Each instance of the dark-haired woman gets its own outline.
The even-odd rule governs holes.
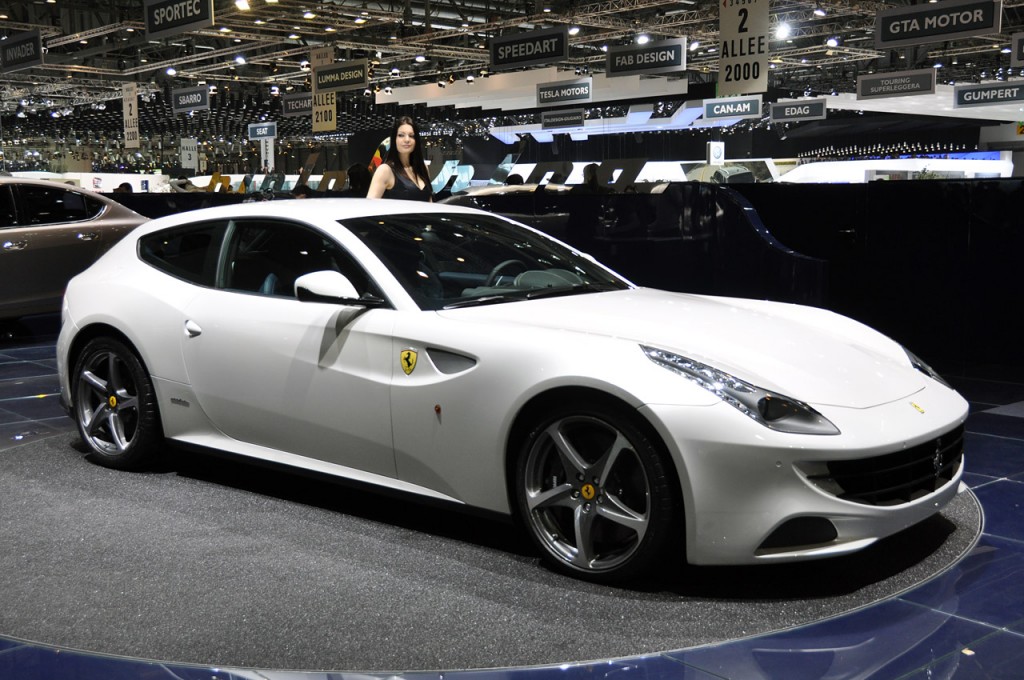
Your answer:
[[[390,140],[390,145],[384,162],[374,171],[367,196],[369,198],[388,198],[410,200],[432,201],[432,191],[426,165],[422,154],[419,131],[412,118],[403,115],[395,121]]]

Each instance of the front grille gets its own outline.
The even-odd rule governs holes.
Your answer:
[[[818,487],[844,500],[876,506],[892,506],[913,501],[936,491],[952,479],[962,463],[964,427],[960,426],[953,430],[925,443],[898,452],[864,459],[827,462],[827,473],[807,477]]]

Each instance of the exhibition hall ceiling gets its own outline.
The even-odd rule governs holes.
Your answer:
[[[718,78],[719,1],[711,0],[525,0],[407,0],[400,2],[337,0],[215,0],[213,25],[157,39],[147,37],[143,0],[0,0],[0,38],[38,29],[45,53],[43,65],[3,74],[0,91],[3,124],[27,135],[62,135],[73,129],[114,136],[122,129],[121,86],[128,81],[140,85],[140,132],[147,136],[189,134],[199,122],[211,134],[235,134],[242,123],[277,117],[282,94],[309,91],[311,49],[333,46],[335,60],[368,59],[373,66],[369,89],[340,93],[338,133],[345,134],[388,126],[396,108],[379,92],[394,92],[398,103],[403,88],[459,82],[490,76],[490,40],[551,27],[573,26],[567,58],[555,65],[569,77],[604,73],[607,48],[635,43],[643,34],[653,41],[684,38],[688,47],[687,73],[651,76],[667,82],[684,78],[691,91]],[[780,97],[852,94],[859,74],[935,68],[939,84],[1016,79],[1021,71],[1010,67],[1010,35],[1024,31],[1024,0],[1003,0],[1000,32],[936,43],[881,49],[875,45],[875,20],[878,12],[912,3],[869,0],[775,0],[770,4],[771,62],[769,88]],[[430,116],[484,129],[501,115],[521,115],[522,111],[500,111],[488,106],[488,98],[467,94],[471,108],[433,110]],[[170,110],[170,91],[199,85],[217,89],[211,108],[194,123]],[[310,134],[308,118],[283,119],[280,136]],[[680,85],[675,107],[686,97],[686,85]]]

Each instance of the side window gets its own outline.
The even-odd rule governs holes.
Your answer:
[[[4,185],[0,185],[0,228],[15,226],[17,223],[17,217],[15,209],[14,199],[10,186]]]
[[[222,222],[211,222],[165,230],[148,235],[139,240],[139,255],[141,259],[158,269],[178,278],[200,285],[211,287],[215,286],[218,257],[226,225]]]
[[[351,281],[360,295],[369,292],[379,296],[380,292],[372,284],[362,268],[358,266],[348,253],[323,234],[307,227],[280,221],[254,220],[232,222],[231,235],[222,273],[222,288],[265,295],[293,297],[295,280],[302,275],[316,271],[329,270],[341,272]]]
[[[18,186],[23,214],[21,220],[22,224],[54,224],[86,220],[102,212],[103,204],[99,201],[82,193],[57,187],[38,186],[23,184]]]

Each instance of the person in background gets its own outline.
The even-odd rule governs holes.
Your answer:
[[[514,173],[507,176],[505,184],[509,186],[522,185],[524,181],[523,177],[518,174]]]
[[[396,119],[391,135],[390,145],[384,162],[374,171],[367,195],[368,198],[391,198],[409,200],[432,201],[433,197],[430,181],[423,155],[420,134],[412,117],[402,116]]]
[[[598,173],[599,165],[596,163],[592,163],[585,166],[583,170],[583,183],[573,187],[569,192],[575,194],[579,193],[590,194],[604,194],[613,192],[613,188],[601,184],[598,179]]]
[[[299,199],[312,198],[318,193],[311,188],[305,183],[301,183],[292,188],[290,193],[293,198]]]
[[[350,197],[366,197],[370,188],[371,178],[371,174],[365,164],[357,163],[351,166],[347,169],[348,183],[348,187],[340,193],[341,196]]]
[[[185,176],[180,176],[169,183],[173,191],[178,192],[198,192],[203,190],[191,182],[190,179]]]
[[[133,189],[132,185],[128,182],[124,182],[114,188],[113,193],[133,193]]]

